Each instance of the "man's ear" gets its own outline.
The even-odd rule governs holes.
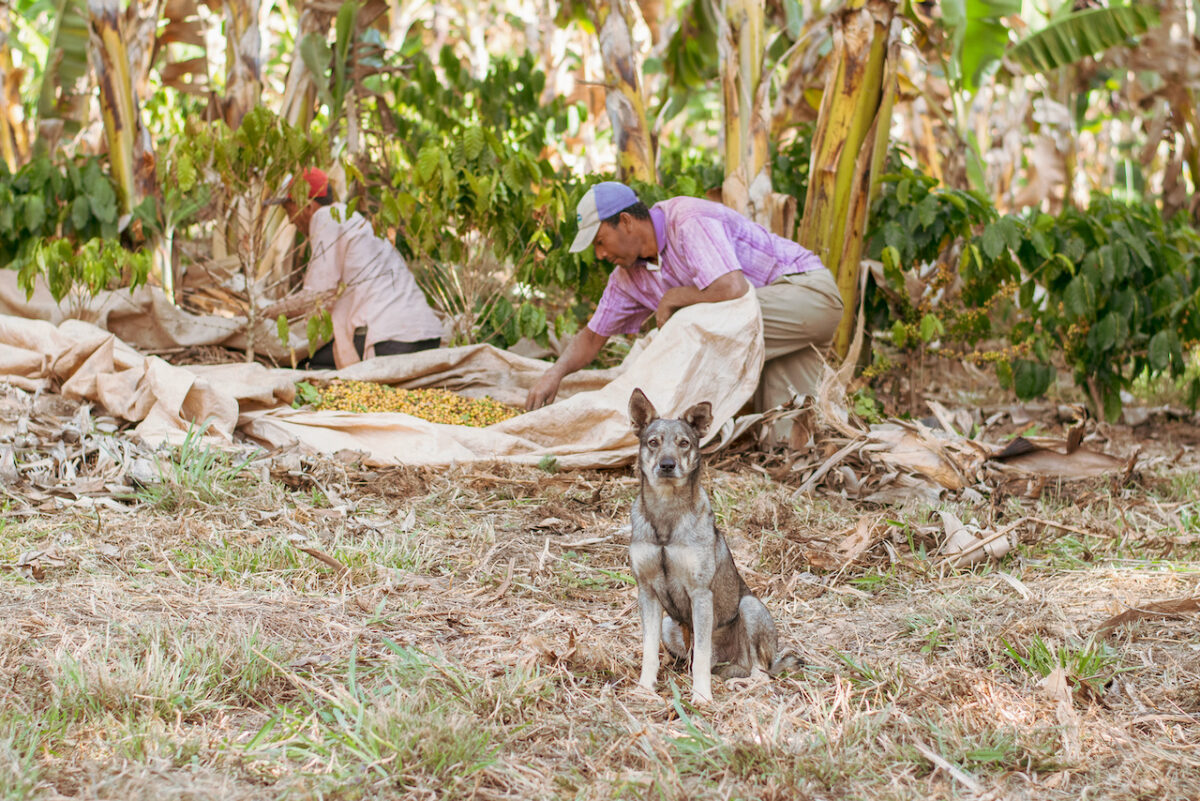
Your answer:
[[[687,410],[681,418],[685,422],[695,430],[698,438],[703,438],[713,420],[711,403],[706,401],[695,405]]]
[[[629,404],[629,413],[634,431],[639,435],[654,420],[658,418],[655,408],[641,389],[637,387],[632,393]]]

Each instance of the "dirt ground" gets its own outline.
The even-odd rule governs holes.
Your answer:
[[[1103,637],[1095,632],[1112,615],[1156,601],[1200,597],[1200,501],[1196,430],[1188,421],[1153,420],[1137,428],[1105,428],[1103,445],[1118,456],[1141,444],[1141,467],[1124,485],[1109,479],[1045,485],[1036,496],[876,507],[821,492],[801,495],[768,477],[753,455],[721,460],[705,482],[743,574],[774,615],[783,641],[805,658],[803,671],[716,685],[713,704],[694,709],[686,667],[666,665],[656,698],[637,693],[639,632],[624,529],[637,486],[630,471],[563,473],[486,464],[445,470],[370,470],[331,460],[174,456],[163,482],[111,504],[30,502],[8,490],[0,530],[0,700],[0,799],[225,799],[324,798],[1001,799],[1180,799],[1200,797],[1200,631],[1195,610],[1150,614]],[[995,528],[1020,520],[1018,547],[1001,560],[955,571],[935,551],[938,508]],[[838,544],[866,518],[874,543],[853,560],[839,560]]]

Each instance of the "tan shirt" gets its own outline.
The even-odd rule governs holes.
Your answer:
[[[411,342],[442,337],[442,325],[430,307],[399,252],[389,243],[375,235],[369,223],[357,212],[347,215],[345,204],[339,203],[317,209],[311,220],[309,234],[312,252],[304,283],[305,291],[321,292],[336,288],[339,282],[346,283],[346,289],[331,308],[335,362],[338,368],[360,361],[353,343],[355,328],[366,326],[364,358],[373,358],[375,343],[388,340]]]

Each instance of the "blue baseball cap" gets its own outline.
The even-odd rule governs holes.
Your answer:
[[[633,190],[620,182],[601,182],[590,188],[585,194],[577,206],[576,213],[578,232],[570,248],[570,252],[575,253],[586,249],[591,245],[600,227],[602,221],[615,215],[638,202],[639,198]]]

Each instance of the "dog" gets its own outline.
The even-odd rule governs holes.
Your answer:
[[[641,389],[634,389],[628,411],[639,442],[640,491],[632,510],[630,559],[637,586],[642,635],[642,664],[639,685],[652,692],[656,685],[661,643],[678,659],[686,659],[691,650],[692,702],[701,704],[712,700],[711,676],[714,672],[722,679],[748,677],[756,667],[772,675],[801,666],[797,656],[779,653],[776,625],[764,604],[750,591],[738,571],[724,537],[717,528],[708,496],[700,483],[702,462],[698,444],[712,422],[711,404],[705,401],[689,408],[679,419],[662,419]]]

